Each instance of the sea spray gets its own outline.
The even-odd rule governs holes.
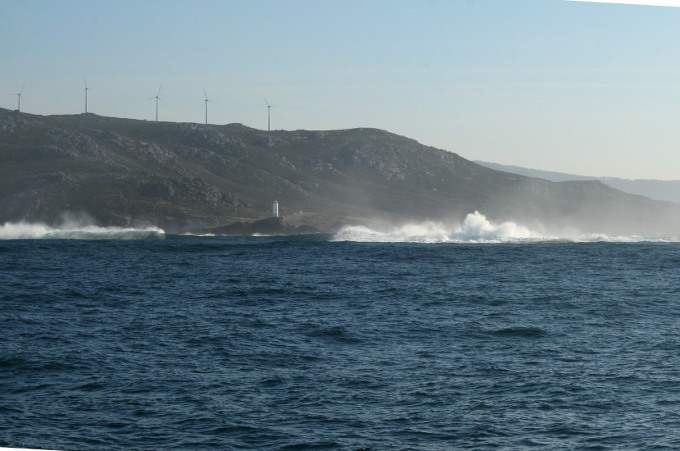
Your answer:
[[[44,237],[50,233],[53,229],[45,224],[39,223],[32,224],[34,223],[18,222],[20,223],[5,223],[0,226],[0,239],[6,240],[11,239],[32,239]]]
[[[493,243],[517,241],[531,241],[552,239],[533,232],[524,226],[511,222],[504,222],[500,224],[495,224],[491,222],[482,214],[476,211],[467,215],[462,224],[450,224],[430,221],[418,224],[408,224],[383,231],[376,230],[363,226],[347,226],[334,235],[335,241],[384,242],[444,243],[448,242],[455,243],[466,242],[475,243]]]
[[[477,242],[498,242],[528,240],[545,240],[550,238],[541,235],[528,229],[528,228],[513,222],[504,222],[500,224],[493,224],[482,214],[476,211],[467,215],[463,223],[457,230],[452,233],[451,237],[454,241]]]
[[[140,228],[103,227],[92,225],[82,225],[72,224],[56,227],[52,227],[42,223],[34,223],[20,222],[18,223],[5,223],[0,226],[0,240],[25,239],[134,239],[163,238],[166,233],[161,229],[156,227]]]
[[[542,233],[520,224],[510,221],[495,223],[488,220],[481,212],[476,211],[467,215],[462,223],[457,224],[429,221],[417,224],[413,223],[382,230],[378,230],[359,225],[344,227],[334,235],[333,241],[378,242],[444,243],[520,243],[564,241],[573,242],[679,242],[678,237],[664,238],[654,238],[638,236],[610,236],[600,233],[590,233],[586,234],[575,232],[571,234],[556,234]]]
[[[446,242],[450,240],[447,234],[446,227],[442,224],[431,222],[427,222],[419,224],[408,224],[399,227],[384,231],[375,230],[361,225],[355,226],[346,226],[336,233],[332,239],[335,241],[376,242],[412,242],[433,243]]]

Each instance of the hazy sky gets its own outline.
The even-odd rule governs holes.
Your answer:
[[[89,111],[101,115],[153,120],[155,105],[153,98],[162,85],[159,120],[204,122],[203,88],[213,102],[209,104],[209,123],[221,124],[236,122],[266,130],[267,112],[263,96],[278,107],[272,109],[272,129],[336,129],[360,127],[381,128],[472,159],[587,175],[680,180],[680,8],[543,0],[203,0],[180,1],[160,0],[0,0],[0,107],[16,109],[18,91],[25,85],[21,98],[22,111],[37,114],[71,114],[84,112],[83,78],[89,83]]]

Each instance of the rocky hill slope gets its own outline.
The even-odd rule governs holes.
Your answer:
[[[288,222],[329,230],[341,223],[360,223],[379,219],[392,222],[459,219],[476,209],[494,220],[510,220],[563,227],[576,227],[586,231],[632,233],[665,233],[678,229],[680,218],[679,206],[623,193],[598,182],[552,182],[489,169],[446,151],[429,147],[407,138],[376,129],[325,131],[262,131],[235,124],[218,126],[184,123],[152,122],[104,117],[93,115],[41,116],[0,109],[0,222],[35,221],[58,223],[67,215],[87,215],[101,225],[156,225],[171,231],[195,230],[266,218],[275,199]]]

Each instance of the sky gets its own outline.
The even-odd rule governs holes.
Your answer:
[[[271,127],[275,130],[380,128],[460,155],[465,158],[582,175],[680,180],[680,8],[612,3],[553,0],[0,0],[0,108],[16,109],[20,90],[22,112],[43,115],[84,113],[84,88],[87,81],[89,113],[154,121],[156,96],[160,88],[159,120],[202,123],[205,119],[204,89],[209,99],[208,122],[214,124],[238,123],[267,130],[267,99],[271,105]]]

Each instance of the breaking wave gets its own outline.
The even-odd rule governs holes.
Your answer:
[[[29,223],[22,222],[18,223],[7,223],[0,225],[0,240],[27,239],[70,239],[91,240],[114,239],[118,240],[135,239],[163,238],[166,233],[161,229],[156,227],[140,228],[103,227],[92,225],[65,225],[57,227],[53,227],[40,223]]]
[[[462,224],[455,225],[433,222],[426,222],[418,224],[409,224],[383,231],[373,229],[363,226],[347,226],[338,231],[333,238],[334,241],[378,242],[448,243],[509,243],[565,241],[570,242],[622,242],[679,241],[678,238],[664,239],[652,239],[639,236],[610,236],[603,234],[577,234],[566,236],[554,236],[549,234],[538,232],[520,224],[513,222],[492,223],[481,213],[476,211],[467,215]]]

